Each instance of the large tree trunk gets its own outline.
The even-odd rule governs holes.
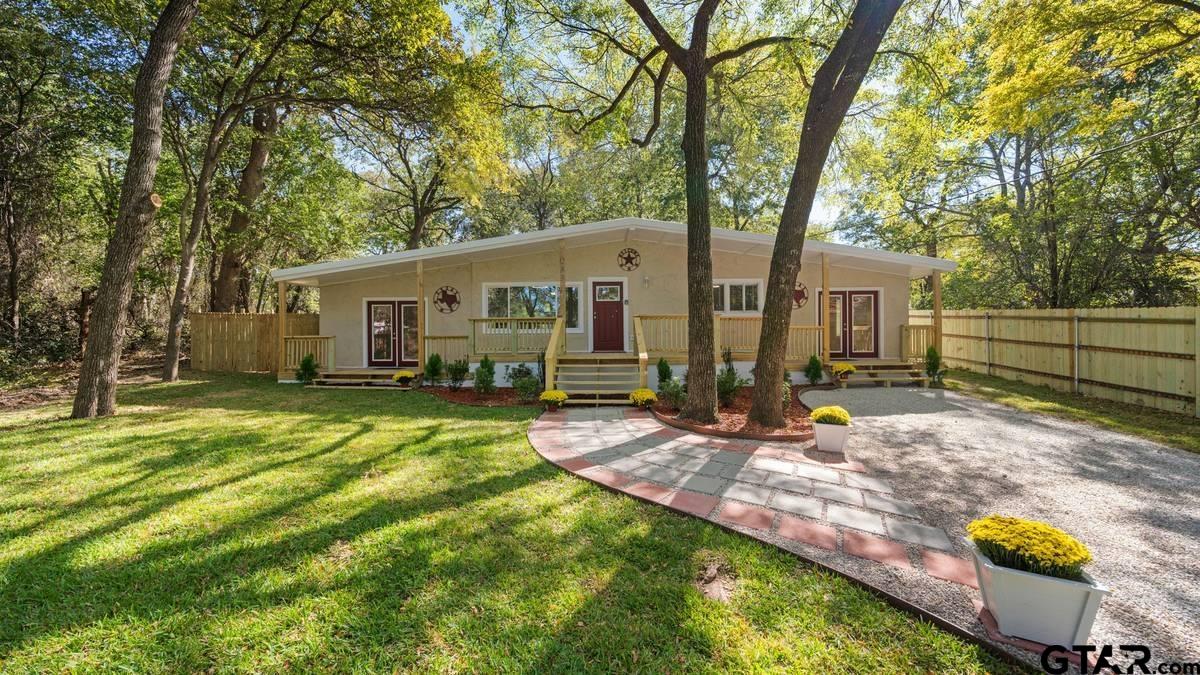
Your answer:
[[[189,302],[191,285],[194,274],[196,252],[209,206],[212,179],[217,167],[218,154],[217,150],[218,142],[214,136],[209,142],[195,189],[195,199],[190,227],[182,242],[178,272],[167,329],[167,340],[161,381],[171,382],[178,380],[182,330]]]
[[[711,240],[709,205],[708,160],[705,132],[707,96],[707,74],[697,68],[686,72],[685,122],[682,144],[685,161],[685,190],[687,205],[688,364],[687,379],[687,400],[680,413],[681,417],[703,423],[716,422],[717,405],[715,375]]]
[[[781,427],[784,423],[782,400],[779,394],[783,375],[792,305],[792,291],[795,285],[811,210],[830,147],[866,74],[884,36],[903,0],[859,0],[834,47],[814,76],[807,106],[793,174],[782,212],[772,256],[763,308],[762,325],[755,368],[755,385],[749,419],[767,427]]]
[[[115,410],[118,369],[124,342],[127,315],[136,270],[150,225],[162,201],[152,191],[161,151],[163,98],[180,42],[197,12],[199,0],[168,0],[151,37],[145,58],[139,69],[134,92],[133,135],[121,192],[116,227],[108,245],[72,413],[74,419],[113,414]]]
[[[278,128],[279,118],[274,105],[254,110],[253,119],[254,137],[251,144],[247,161],[238,185],[237,202],[224,233],[219,270],[213,287],[212,312],[233,312],[238,303],[239,289],[247,256],[246,246],[242,238],[251,225],[251,213],[256,201],[265,189],[264,170],[269,158],[271,143]]]
[[[406,250],[415,250],[420,248],[422,243],[423,238],[428,225],[428,221],[431,214],[423,208],[419,201],[414,201],[413,208],[413,226],[409,233],[406,243]]]

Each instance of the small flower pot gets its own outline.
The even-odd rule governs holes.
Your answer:
[[[406,387],[411,385],[413,378],[401,377],[396,380],[399,384]]]
[[[966,540],[973,554],[976,573],[985,606],[995,619],[1001,633],[1049,645],[1068,646],[1086,644],[1101,601],[1111,590],[1092,579],[1085,571],[1082,582],[1046,576],[996,565],[974,545],[971,539]]]
[[[559,404],[553,404],[549,403],[545,405],[545,410],[552,413],[557,412],[559,408]]]
[[[850,430],[850,425],[844,425],[820,423],[813,423],[817,450],[822,452],[843,453]]]

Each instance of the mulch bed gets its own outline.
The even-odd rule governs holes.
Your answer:
[[[739,389],[732,404],[718,408],[718,420],[715,424],[703,425],[688,421],[678,420],[678,411],[660,402],[654,407],[654,412],[666,422],[677,421],[687,429],[701,433],[708,433],[724,437],[734,437],[764,440],[775,438],[782,440],[792,440],[798,436],[808,437],[813,431],[810,416],[811,410],[798,401],[798,393],[793,390],[792,404],[785,410],[785,427],[776,429],[762,426],[747,420],[752,400],[752,387],[744,387]]]
[[[423,386],[415,390],[431,394],[449,402],[466,405],[486,407],[515,406],[524,406],[541,407],[540,403],[536,402],[526,403],[520,401],[515,390],[511,387],[499,388],[492,394],[482,394],[469,387],[464,387],[457,390],[453,390],[446,386]]]

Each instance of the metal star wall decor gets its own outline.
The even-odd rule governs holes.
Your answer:
[[[621,269],[627,271],[632,271],[637,269],[640,264],[640,255],[637,250],[630,248],[625,248],[618,253],[618,264]]]
[[[433,298],[433,305],[440,313],[449,314],[457,310],[461,303],[459,291],[455,288],[451,286],[443,286],[436,291]]]
[[[793,308],[798,309],[803,307],[807,304],[809,297],[809,292],[806,286],[802,283],[797,283],[797,284],[793,291]]]

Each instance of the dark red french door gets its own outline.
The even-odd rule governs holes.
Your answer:
[[[831,358],[874,358],[879,356],[879,343],[878,330],[880,313],[878,291],[833,290],[829,294],[829,304],[820,322],[829,321],[831,331],[830,354]],[[824,305],[824,294],[819,292],[819,297]]]
[[[593,351],[624,351],[624,294],[623,283],[619,281],[597,281],[592,283],[591,296],[593,316]]]
[[[417,328],[417,306],[415,301],[368,301],[366,309],[366,322],[368,334],[368,344],[367,365],[374,367],[416,366],[418,341]]]

